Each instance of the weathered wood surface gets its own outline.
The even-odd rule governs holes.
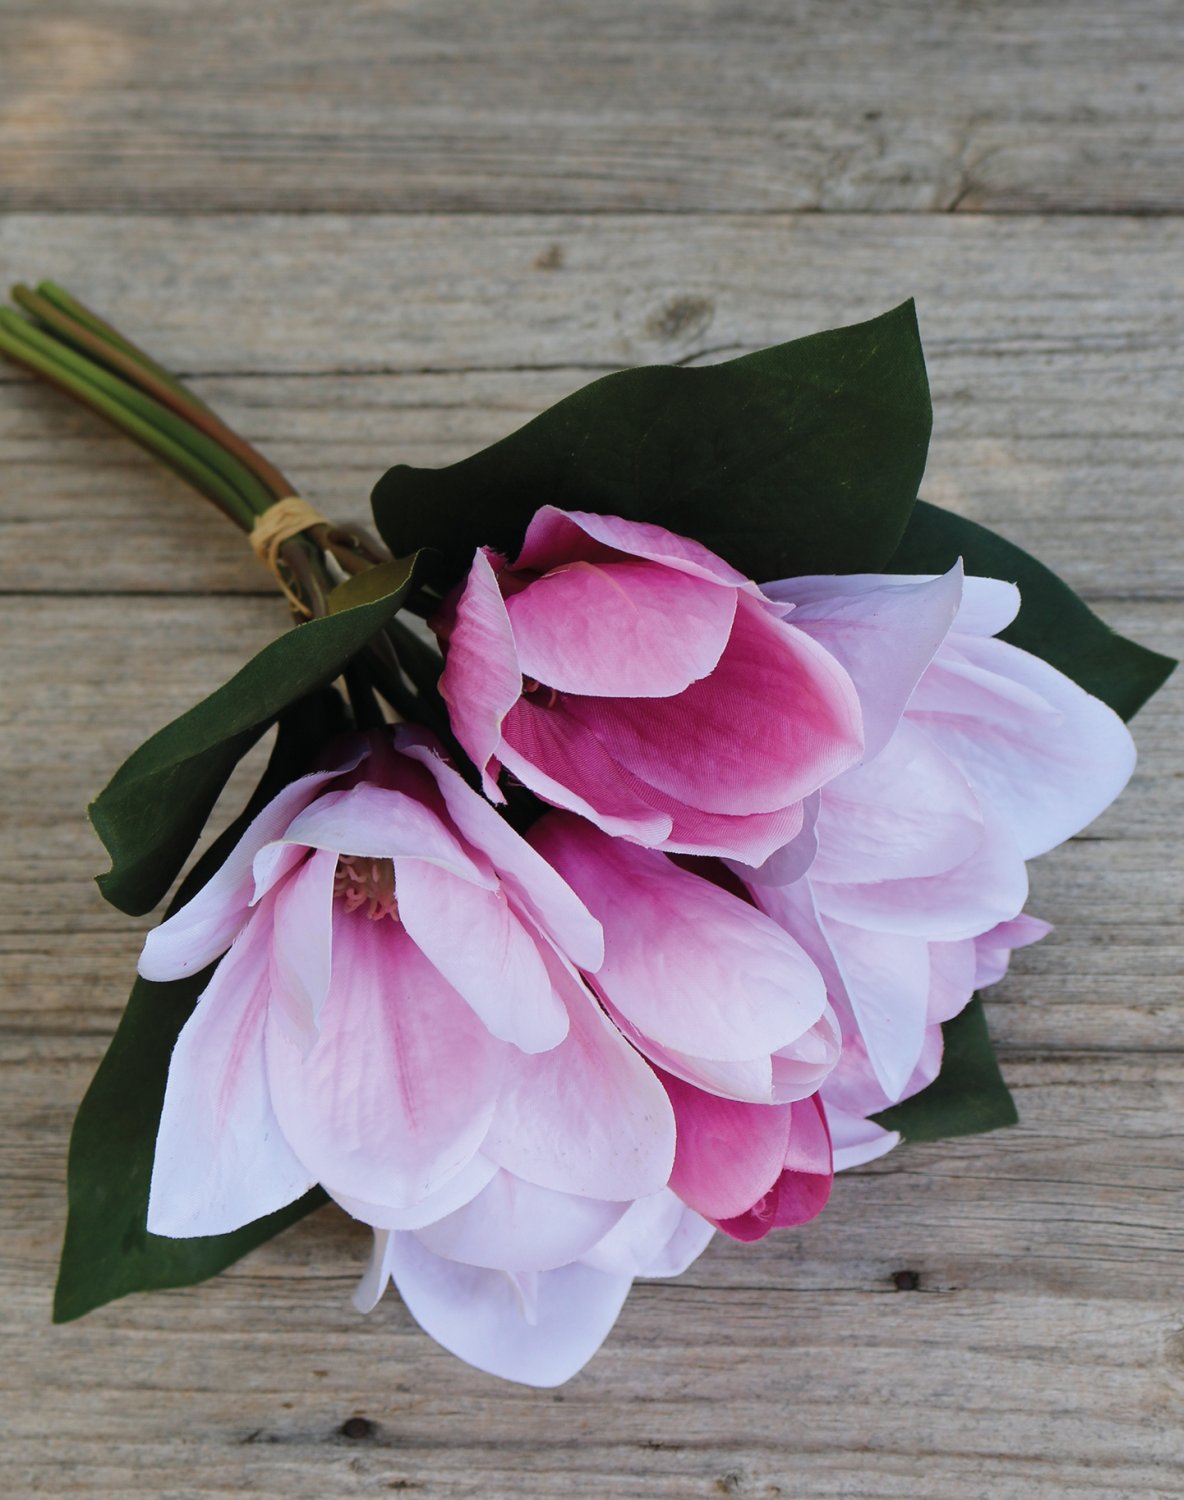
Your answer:
[[[198,208],[375,211],[829,210],[1178,211],[1184,198],[1180,161],[1184,138],[1184,30],[1176,0],[954,0],[658,0],[555,4],[552,0],[333,0],[277,0],[265,5],[218,0],[197,7],[157,0],[8,0],[0,10],[0,199],[7,207],[155,212]]]
[[[600,371],[655,360],[704,361],[918,298],[937,410],[926,495],[999,528],[1055,565],[1118,629],[1179,655],[1184,571],[1179,522],[1184,450],[1183,20],[1174,2],[694,4],[277,3],[180,8],[162,0],[0,2],[0,274],[63,279],[176,366],[332,514],[364,516],[368,485],[389,462],[446,463],[499,436]],[[1172,684],[1136,722],[1141,764],[1125,797],[1086,834],[1034,866],[1032,908],[1058,926],[991,995],[989,1013],[1024,1120],[1012,1132],[901,1152],[843,1180],[820,1222],[752,1248],[717,1243],[681,1281],[638,1287],[602,1355],[562,1392],[536,1393],[481,1377],[434,1348],[392,1297],[366,1320],[347,1305],[366,1236],[335,1211],[306,1222],[206,1287],[125,1301],[64,1329],[48,1325],[70,1118],[118,1017],[144,926],[104,907],[89,878],[104,862],[82,808],[137,741],[225,677],[285,622],[240,537],[152,463],[56,394],[0,369],[0,773],[6,793],[0,860],[0,1494],[194,1500],[250,1494],[307,1500],[407,1492],[433,1500],[690,1500],[702,1496],[948,1500],[1176,1500],[1184,1487],[1184,1173],[1180,819],[1184,684]]]

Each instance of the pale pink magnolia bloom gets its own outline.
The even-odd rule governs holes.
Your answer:
[[[1092,821],[1122,790],[1134,765],[1134,743],[1117,715],[1044,661],[994,637],[1015,617],[1019,592],[1007,582],[962,576],[960,565],[939,578],[869,575],[794,579],[764,586],[769,595],[795,604],[794,621],[845,665],[861,697],[868,754],[863,763],[830,782],[809,804],[803,831],[748,878],[754,900],[800,942],[822,973],[843,1030],[843,1058],[822,1087],[839,1167],[883,1153],[896,1139],[864,1117],[925,1087],[941,1065],[941,1023],[959,1013],[977,987],[1000,978],[1011,950],[1043,937],[1048,926],[1021,914],[1028,890],[1025,862],[1064,841]]]
[[[358,737],[336,765],[289,785],[258,815],[226,862],[196,897],[148,936],[139,969],[147,979],[166,980],[197,972],[224,954],[173,1050],[156,1149],[148,1214],[151,1232],[178,1237],[224,1233],[283,1206],[318,1182],[352,1214],[384,1229],[441,1218],[480,1195],[500,1168],[536,1189],[624,1203],[662,1190],[673,1162],[674,1117],[661,1083],[603,1013],[572,966],[600,967],[602,929],[560,877],[413,732]]]
[[[547,813],[526,843],[410,729],[358,738],[337,763],[286,788],[255,820],[215,878],[147,939],[140,972],[157,980],[198,972],[224,954],[173,1052],[148,1204],[150,1230],[170,1236],[222,1233],[283,1206],[316,1182],[376,1232],[375,1256],[358,1301],[371,1305],[392,1275],[414,1316],[440,1341],[479,1367],[532,1384],[558,1383],[581,1366],[608,1333],[634,1276],[676,1275],[708,1242],[713,1218],[790,1223],[812,1141],[798,1108],[836,1061],[839,1036],[820,977],[795,942],[751,905],[654,852],[609,837],[571,814]],[[734,1139],[729,1161],[708,1158],[690,1125],[701,1080],[701,1119],[718,1114],[726,1095],[763,1105],[776,1142],[766,1128],[752,1166],[738,1172],[742,1141]],[[676,1115],[684,1122],[683,1154],[675,1167]],[[733,1177],[730,1197],[712,1191],[725,1169]],[[750,1102],[732,1109],[740,1123],[762,1106]]]
[[[783,617],[788,611],[702,545],[657,526],[545,506],[535,514],[514,563],[486,548],[478,550],[467,580],[434,623],[447,651],[441,685],[457,738],[482,773],[487,796],[502,801],[496,778],[503,767],[542,799],[587,818],[606,832],[646,846],[687,853],[725,855],[756,865],[800,831],[803,799],[860,758],[862,739],[859,707],[850,679],[830,654]]]

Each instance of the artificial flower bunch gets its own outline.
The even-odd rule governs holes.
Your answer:
[[[900,1141],[988,1129],[1015,1119],[974,996],[1048,927],[1026,912],[1027,862],[1085,827],[1121,791],[1135,763],[1128,718],[1172,664],[1113,634],[1039,564],[979,527],[916,502],[931,414],[912,309],[708,368],[635,370],[589,386],[490,450],[443,471],[393,470],[376,486],[374,516],[389,553],[357,528],[333,528],[171,376],[58,288],[42,287],[0,326],[4,347],[158,451],[251,532],[302,620],[225,686],[139,749],[91,809],[114,862],[103,891],[127,912],[145,912],[170,889],[236,761],[272,723],[280,725],[271,763],[252,804],[199,864],[145,944],[130,1008],[78,1117],[70,1164],[71,1211],[56,1310],[67,1318],[131,1289],[200,1280],[329,1198],[374,1230],[373,1254],[354,1301],[372,1308],[391,1281],[426,1332],[478,1368],[533,1385],[557,1385],[581,1368],[609,1332],[634,1278],[678,1276],[718,1233],[746,1242],[809,1221],[826,1207],[835,1171],[877,1158]]]

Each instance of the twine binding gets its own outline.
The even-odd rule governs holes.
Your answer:
[[[255,555],[271,572],[294,610],[307,615],[309,610],[290,585],[281,568],[279,552],[284,543],[300,533],[318,525],[328,525],[327,519],[303,498],[293,495],[279,499],[256,518],[249,539]]]

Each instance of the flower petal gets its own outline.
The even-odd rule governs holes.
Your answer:
[[[669,852],[760,863],[794,840],[802,829],[804,802],[792,803],[771,812],[736,815],[704,812],[678,803],[676,799],[639,785],[638,791],[648,803],[661,811],[670,810],[671,832],[655,846]]]
[[[330,851],[317,851],[275,892],[271,965],[272,1002],[277,1019],[282,1018],[290,1024],[292,1040],[311,1045],[330,984],[332,960],[333,893],[338,857]]]
[[[1039,941],[1052,931],[1051,924],[1021,912],[1018,918],[1002,923],[975,939],[976,957],[974,988],[981,988],[1000,981],[1008,970],[1011,952]]]
[[[787,842],[771,852],[759,864],[752,866],[729,860],[725,861],[734,874],[747,884],[783,886],[796,882],[810,870],[818,851],[817,822],[821,804],[821,792],[814,792],[799,805],[802,810],[802,827]]]
[[[746,1243],[765,1237],[773,1229],[799,1225],[816,1217],[828,1203],[833,1181],[832,1151],[822,1102],[814,1096],[793,1104],[784,1170],[767,1194],[741,1215],[717,1222],[717,1227],[730,1237]]]
[[[752,582],[699,542],[651,523],[632,521],[618,516],[574,511],[565,512],[549,505],[536,511],[525,536],[523,548],[513,565],[513,570],[540,571],[575,560],[607,561],[615,554],[654,562],[697,578],[758,593]]]
[[[427,861],[401,857],[395,861],[395,884],[400,919],[412,940],[449,984],[465,999],[493,1035],[530,1053],[547,1050],[562,1041],[568,1030],[568,1012],[553,987],[537,945],[546,940],[529,932],[510,906],[503,890],[489,891]]]
[[[952,942],[935,942],[929,944],[930,988],[927,1009],[927,1022],[929,1026],[941,1024],[959,1014],[971,1000],[975,989],[976,939],[964,939]]]
[[[535,850],[428,745],[411,742],[412,731],[405,725],[396,730],[396,740],[405,755],[424,765],[436,781],[451,820],[470,849],[476,848],[488,858],[516,903],[523,907],[577,966],[593,973],[603,961],[603,935],[599,924],[567,884]]]
[[[450,628],[444,668],[438,688],[448,707],[454,733],[482,775],[484,793],[495,803],[504,800],[489,769],[500,742],[503,719],[522,694],[522,677],[508,615],[487,549],[478,549]]]
[[[834,780],[821,793],[817,828],[818,852],[809,872],[811,881],[865,883],[942,874],[975,853],[983,837],[983,816],[977,798],[956,764],[935,745],[923,729],[905,719],[878,755]]]
[[[417,1239],[436,1255],[475,1266],[508,1271],[546,1271],[568,1264],[596,1244],[624,1214],[629,1204],[572,1195],[533,1185],[500,1170],[484,1190],[462,1208],[418,1230]]]
[[[967,576],[964,581],[962,598],[952,630],[953,635],[994,636],[1006,628],[1017,616],[1021,603],[1020,592],[1013,583],[986,577]]]
[[[660,1045],[702,1057],[739,1062],[790,1044],[818,1020],[826,1004],[823,981],[796,943],[754,907],[656,853],[615,840],[571,818],[556,813],[537,822],[530,832],[531,841],[577,892],[605,929],[606,957],[594,985],[637,1028]]]
[[[615,1226],[581,1259],[584,1264],[609,1274],[661,1278],[678,1276],[702,1253],[714,1232],[714,1227],[688,1207],[668,1188],[635,1200]]]
[[[316,1182],[316,1174],[301,1162],[286,1139],[273,1112],[264,1063],[263,1035],[269,995],[270,910],[266,907],[255,912],[218,967],[179,1036],[171,1058],[152,1171],[147,1220],[149,1232],[172,1238],[228,1233],[292,1202]]]
[[[763,586],[770,596],[794,602],[793,625],[824,647],[846,669],[857,689],[862,710],[866,759],[877,755],[890,738],[917,683],[949,631],[957,613],[964,583],[960,561],[945,575],[931,579],[904,579],[883,575],[818,576],[786,580]]]
[[[645,561],[573,562],[553,567],[506,600],[521,672],[546,688],[583,695],[640,698],[664,697],[679,693],[714,669],[728,641],[736,608],[736,592]]]
[[[403,792],[367,783],[327,794],[294,819],[283,842],[334,851],[339,854],[379,859],[406,856],[433,861],[473,882],[491,889],[497,884],[495,878],[476,864],[436,812],[422,801]],[[265,850],[256,860],[256,870],[261,872],[271,850]]]
[[[674,1156],[674,1118],[667,1096],[650,1068],[615,1029],[573,973],[552,953],[547,960],[553,981],[565,996],[571,1022],[567,1038],[556,1049],[533,1055],[511,1053],[504,1086],[483,1149],[493,1159],[520,1178],[540,1186],[611,1201],[625,1201],[657,1190],[667,1182]]]
[[[674,1109],[677,1134],[675,1160],[669,1186],[684,1202],[706,1218],[718,1220],[741,1214],[767,1193],[782,1171],[789,1134],[791,1105],[771,1106],[726,1100],[696,1089],[667,1074],[661,1077]]]
[[[631,783],[635,780],[609,754],[595,736],[565,712],[553,710],[523,698],[507,716],[499,756],[504,767],[541,799],[587,818],[609,834],[652,846],[669,837],[673,824],[670,814],[654,809]]]
[[[899,1098],[920,1056],[927,1026],[930,985],[929,944],[922,938],[868,930],[824,916],[822,924],[841,973],[847,998],[877,1076],[890,1100]]]
[[[824,1099],[828,1126],[832,1140],[834,1169],[836,1173],[872,1161],[886,1154],[901,1142],[900,1132],[886,1130],[872,1121],[846,1111]]]
[[[950,651],[939,657],[940,691],[936,671],[925,698],[909,713],[964,772],[985,807],[1007,823],[1025,860],[1038,856],[1082,830],[1120,794],[1135,766],[1135,745],[1124,723],[1110,708],[1042,660],[1001,640],[956,636],[957,655]],[[1046,712],[1022,712],[1016,702],[1018,688],[1046,706]]]
[[[960,864],[939,875],[861,884],[825,884],[812,882],[820,909],[826,916],[874,931],[921,937],[936,941],[974,937],[1019,914],[1028,895],[1027,872],[1009,830],[998,819],[986,822],[978,851]]]
[[[440,1188],[410,1208],[398,1209],[373,1204],[339,1193],[333,1193],[334,1200],[350,1215],[378,1229],[393,1230],[417,1230],[461,1208],[482,1192],[499,1170],[492,1161],[478,1153]]]
[[[268,1071],[276,1113],[293,1147],[331,1193],[401,1210],[422,1201],[462,1170],[480,1147],[494,1110],[505,1048],[492,1039],[472,1011],[423,956],[402,927],[388,918],[376,922],[337,907],[334,916],[332,977],[315,1044],[305,1053],[273,1024],[267,1034]]]
[[[461,1264],[432,1254],[413,1234],[392,1234],[384,1250],[383,1269],[392,1277],[407,1308],[426,1333],[452,1353],[484,1372],[531,1386],[547,1388],[563,1384],[587,1363],[612,1329],[629,1290],[631,1278],[607,1275],[578,1263],[542,1273],[525,1273],[534,1283],[527,1298],[511,1274]]]
[[[147,935],[137,970],[143,978],[161,982],[199,972],[228,948],[249,914],[253,892],[252,865],[258,852],[266,845],[282,837],[295,817],[313,801],[324,784],[356,767],[367,754],[364,744],[358,744],[334,769],[308,775],[289,784],[256,816],[222,865],[194,897]]]
[[[615,760],[648,784],[696,809],[735,815],[769,812],[798,801],[859,760],[863,748],[859,704],[849,677],[828,652],[754,602],[741,597],[729,642],[714,671],[673,698],[637,700],[565,696],[556,710],[582,724]]]

